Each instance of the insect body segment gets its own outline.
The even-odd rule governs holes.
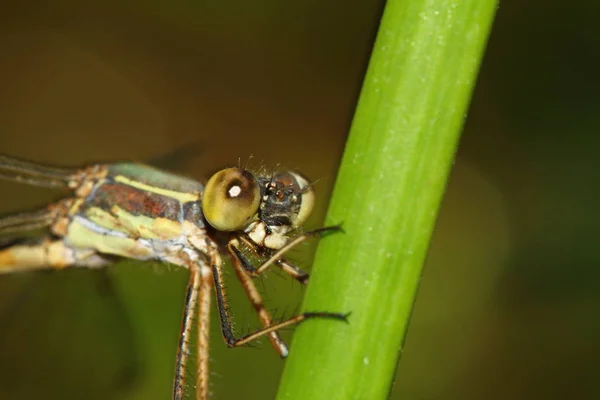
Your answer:
[[[144,260],[149,259],[157,259],[187,267],[186,261],[182,257],[183,248],[194,248],[188,239],[206,236],[201,210],[199,204],[203,186],[193,181],[187,182],[180,178],[175,182],[177,187],[185,186],[186,193],[179,192],[169,185],[174,176],[143,165],[118,164],[108,167],[108,174],[96,183],[81,201],[76,202],[69,212],[71,220],[64,238],[67,243],[78,248],[93,248],[101,253]]]
[[[314,202],[314,192],[307,179],[294,172],[280,172],[270,176],[257,176],[241,168],[229,168],[219,171],[209,179],[206,187],[196,181],[161,171],[145,165],[129,163],[98,165],[79,170],[71,170],[45,167],[0,155],[0,178],[37,185],[67,188],[73,192],[72,196],[38,211],[0,218],[0,233],[24,231],[48,227],[47,237],[0,247],[0,274],[51,268],[58,269],[71,266],[102,267],[119,257],[143,260],[159,260],[187,268],[190,274],[175,370],[173,399],[181,399],[185,391],[185,367],[189,353],[189,338],[192,328],[193,317],[198,309],[198,334],[197,399],[206,399],[208,395],[208,337],[210,294],[214,286],[223,337],[229,347],[242,346],[265,334],[277,352],[284,358],[289,352],[276,330],[314,317],[346,320],[343,314],[322,312],[301,314],[286,321],[275,324],[252,280],[273,264],[302,283],[308,282],[308,274],[283,257],[287,250],[310,237],[335,228],[325,228],[297,236],[291,240],[287,236],[303,224],[310,213]],[[240,338],[234,336],[223,283],[222,254],[230,257],[237,275],[259,317],[262,329]],[[257,268],[243,255],[241,245],[265,261]]]
[[[110,264],[111,260],[105,258],[98,254],[93,250],[73,248],[69,246],[62,240],[55,240],[48,238],[45,238],[13,245],[4,249],[0,249],[0,273],[21,272],[32,270],[47,268],[60,269],[74,265],[90,267],[101,267]]]

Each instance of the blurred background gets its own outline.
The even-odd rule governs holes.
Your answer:
[[[597,249],[600,193],[599,135],[600,5],[595,1],[509,0],[501,2],[434,237],[391,399],[600,399],[600,255]],[[99,161],[130,160],[150,162],[201,180],[218,168],[238,162],[296,168],[318,181],[318,207],[307,228],[316,227],[322,222],[383,5],[382,1],[228,2],[65,2],[4,2],[0,8],[0,153],[56,165],[77,166]],[[0,399],[29,398],[169,399],[187,273],[165,265],[127,262],[108,269],[108,277],[80,270],[40,276],[0,277]],[[220,338],[217,317],[212,314],[211,389],[214,398],[273,399],[283,364],[266,341],[253,348],[227,349]],[[61,196],[58,192],[0,182],[0,214],[34,208]],[[298,284],[271,274],[260,283],[270,306],[280,315],[291,315],[303,295]],[[238,332],[248,332],[258,324],[233,273],[230,277],[231,302]],[[301,267],[310,268],[314,245],[293,254]]]

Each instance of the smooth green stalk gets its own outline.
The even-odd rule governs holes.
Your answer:
[[[355,399],[376,400],[388,397],[403,343],[428,246],[491,25],[496,7],[496,0],[389,0],[386,6],[338,176],[326,221],[328,225],[342,223],[345,232],[324,238],[318,248],[310,284],[305,297],[304,310],[352,312],[348,324],[327,320],[313,320],[298,328],[277,397],[281,400]]]

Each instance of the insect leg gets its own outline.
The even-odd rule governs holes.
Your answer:
[[[259,275],[265,271],[274,263],[278,260],[282,258],[287,252],[299,244],[315,236],[322,235],[322,234],[335,232],[341,230],[341,226],[332,226],[328,227],[325,227],[306,232],[296,237],[280,249],[273,254],[257,268],[256,267],[255,275]]]
[[[60,269],[75,265],[93,267],[100,267],[109,264],[110,260],[100,255],[93,250],[72,248],[62,240],[58,239],[43,238],[41,239],[24,239],[17,241],[10,242],[4,245],[0,245],[0,274],[5,273],[20,272],[43,269]]]
[[[270,325],[240,338],[236,338],[233,333],[230,315],[222,281],[222,276],[221,265],[218,261],[212,264],[214,284],[216,295],[218,308],[221,324],[222,335],[228,347],[237,347],[245,345],[254,340],[288,326],[299,323],[312,318],[323,318],[347,321],[348,314],[321,312],[306,312],[282,322]],[[284,357],[288,354],[280,354]],[[253,281],[247,280],[251,283]]]
[[[198,333],[197,377],[196,392],[197,400],[207,400],[209,396],[209,336],[211,296],[211,288],[213,284],[212,269],[205,264],[201,264],[200,269],[201,279],[200,283],[198,324]]]
[[[309,274],[304,271],[283,258],[285,254],[294,247],[312,237],[324,234],[335,232],[341,230],[341,226],[337,226],[325,227],[306,232],[296,237],[274,253],[258,267],[253,267],[245,258],[239,249],[235,246],[235,242],[229,244],[228,247],[240,260],[245,271],[253,277],[257,276],[265,272],[270,266],[274,264],[279,266],[287,273],[302,284],[308,283]],[[240,236],[240,239],[247,245],[252,248],[257,246],[247,236]]]
[[[265,335],[292,325],[298,324],[309,319],[317,318],[322,319],[331,319],[348,322],[349,313],[344,314],[340,313],[322,312],[305,312],[289,319],[259,330],[244,336],[237,339],[231,344],[228,343],[229,347],[238,347],[243,346]]]
[[[283,259],[275,260],[275,264],[292,277],[305,286],[308,282],[309,278],[309,274],[303,270],[287,260],[282,258]]]
[[[263,304],[262,298],[250,276],[245,271],[242,263],[248,261],[244,259],[241,260],[237,257],[239,253],[232,253],[232,262],[239,280],[240,280],[248,298],[253,306],[258,316],[261,323],[265,328],[272,325],[272,318],[270,314]],[[271,332],[268,336],[271,343],[277,353],[282,357],[286,357],[289,351],[284,341],[282,340],[277,332]],[[222,272],[220,271],[220,267],[217,267],[218,278],[220,285],[220,289],[224,294],[224,289],[222,285]]]
[[[238,247],[239,244],[235,238],[228,243],[227,248],[235,263],[237,261],[242,269],[250,276],[254,277],[258,276],[257,270],[247,258],[240,250]],[[284,271],[302,284],[306,284],[308,282],[309,274],[283,258],[273,262]],[[265,272],[264,268],[262,272]]]
[[[173,390],[173,400],[181,400],[184,398],[185,382],[185,376],[186,372],[185,367],[189,356],[190,348],[190,336],[192,329],[192,323],[194,315],[198,302],[198,293],[200,289],[200,272],[195,268],[190,268],[190,279],[187,288],[181,329],[178,346],[178,351],[176,359],[175,372]]]
[[[198,307],[198,344],[197,375],[196,390],[197,400],[208,400],[209,354],[209,339],[210,305],[212,278],[211,269],[202,262],[189,264],[190,278],[187,290],[181,331],[177,353],[173,391],[173,400],[180,400],[184,398],[185,391],[186,367],[190,352],[190,337],[196,309]]]

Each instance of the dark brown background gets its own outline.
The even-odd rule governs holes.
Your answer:
[[[597,398],[600,356],[598,222],[599,186],[599,55],[598,4],[592,1],[507,0],[501,3],[432,246],[392,399],[530,399]],[[58,165],[80,165],[101,160],[151,160],[187,146],[189,155],[169,165],[199,179],[221,166],[242,160],[271,165],[282,163],[320,180],[318,209],[308,226],[316,227],[322,220],[381,10],[381,2],[327,0],[298,2],[91,2],[37,2],[0,5],[0,153]],[[132,325],[139,361],[136,383],[126,399],[168,398],[186,274],[163,266],[137,264],[110,269]],[[215,398],[273,398],[283,364],[265,342],[257,348],[226,350],[213,317],[212,390]],[[29,208],[54,199],[55,193],[1,182],[0,213]],[[271,306],[289,315],[302,293],[296,285],[274,276],[264,282]],[[256,323],[236,284],[230,284],[239,331],[247,331]],[[43,372],[56,378],[88,382],[89,373],[63,375],[59,360]],[[78,343],[91,349],[88,363],[95,364],[94,351],[103,351],[91,327]],[[53,343],[52,354],[78,350],[59,339]],[[25,316],[38,336],[45,333],[34,312]],[[311,246],[295,255],[303,266],[310,265]],[[70,330],[73,316],[59,320],[66,332]],[[62,309],[48,299],[48,310]],[[44,358],[44,349],[34,348],[35,355]]]

